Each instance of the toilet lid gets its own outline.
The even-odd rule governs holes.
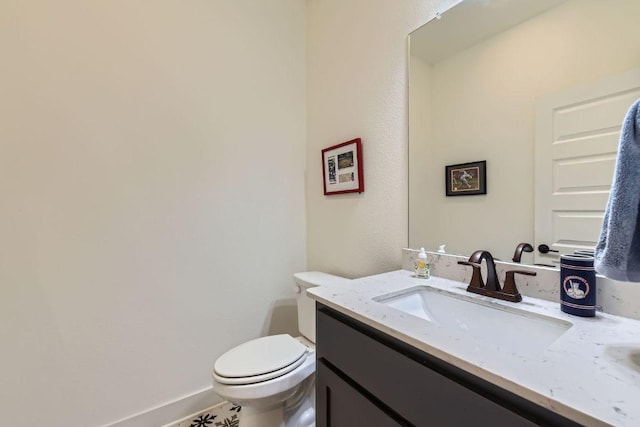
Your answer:
[[[214,363],[214,376],[219,382],[227,384],[246,384],[264,381],[286,374],[299,366],[304,360],[308,348],[289,335],[283,334],[258,338],[242,344],[226,352]]]

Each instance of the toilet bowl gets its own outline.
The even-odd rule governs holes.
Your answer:
[[[241,427],[308,427],[315,426],[315,370],[316,363],[315,346],[315,302],[305,294],[309,287],[341,285],[350,280],[321,272],[295,273],[299,329],[303,336],[295,338],[285,334],[262,337],[244,343],[226,352],[215,361],[213,375],[213,390],[224,399],[241,406]]]

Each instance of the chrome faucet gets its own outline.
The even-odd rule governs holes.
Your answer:
[[[478,250],[473,253],[468,261],[459,261],[458,264],[465,265],[473,267],[472,277],[466,291],[512,302],[518,302],[522,301],[522,297],[517,288],[515,282],[515,274],[534,276],[537,273],[523,270],[511,270],[507,272],[505,284],[504,288],[501,288],[497,275],[495,263],[494,259],[490,252],[485,250]],[[482,280],[481,268],[483,259],[485,261],[487,272],[486,282]]]

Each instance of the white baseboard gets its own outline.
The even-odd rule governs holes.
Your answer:
[[[117,421],[104,427],[149,427],[172,426],[178,424],[179,421],[191,415],[195,415],[221,402],[221,400],[213,391],[211,387],[205,389],[173,401]]]

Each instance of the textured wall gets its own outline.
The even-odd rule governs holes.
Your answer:
[[[407,245],[407,116],[407,34],[457,1],[433,0],[311,0],[307,7],[308,27],[308,140],[307,201],[308,267],[351,277],[357,277],[395,269],[401,266],[401,248]],[[365,186],[364,194],[323,196],[321,149],[361,136],[363,143]]]
[[[210,387],[210,372],[215,358],[234,345],[272,330],[272,315],[295,332],[291,275],[306,266],[304,175],[306,152],[305,3],[298,0],[132,1],[31,1],[0,3],[0,264],[0,339],[2,346],[0,409],[3,425],[78,426],[102,425]]]

